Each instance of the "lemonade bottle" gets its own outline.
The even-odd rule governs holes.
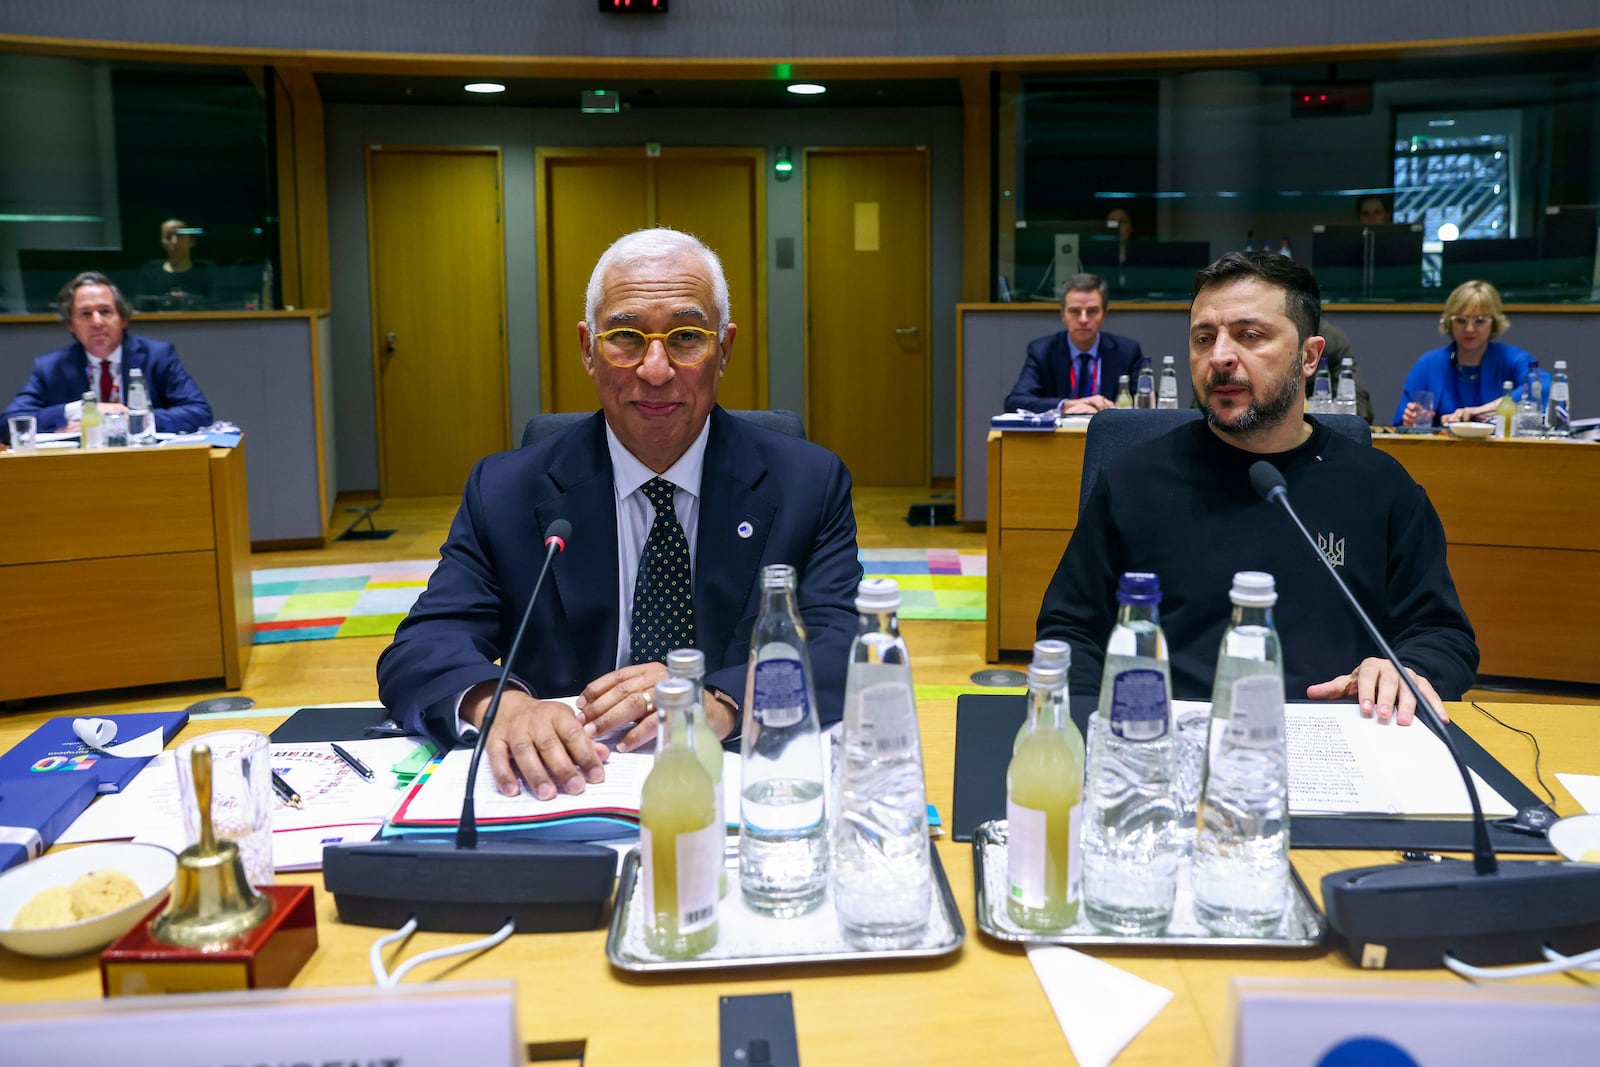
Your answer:
[[[1517,405],[1512,395],[1515,384],[1511,381],[1504,381],[1503,386],[1503,394],[1496,406],[1494,417],[1494,436],[1503,439],[1511,439],[1513,433],[1517,411]]]
[[[1011,920],[1026,929],[1060,931],[1075,923],[1079,908],[1079,816],[1083,785],[1082,747],[1069,739],[1068,732],[1077,732],[1067,713],[1065,664],[1040,661],[1037,656],[1029,671],[1028,722],[1007,772],[1007,913]]]
[[[695,686],[687,679],[667,678],[655,686],[655,701],[659,719],[659,742],[657,758],[643,785],[640,808],[640,845],[639,904],[645,917],[645,940],[649,951],[666,958],[691,958],[710,950],[717,942],[718,876],[723,867],[724,827],[717,821],[712,782],[696,753],[696,737],[688,714]]]
[[[702,651],[690,648],[673,650],[668,653],[666,663],[669,677],[686,679],[692,683],[693,692],[689,710],[690,728],[693,732],[696,755],[712,781],[717,824],[726,830],[725,800],[723,793],[723,751],[720,741],[710,727],[705,709],[703,682],[705,670],[705,659]],[[719,872],[719,896],[726,896],[728,884],[725,864]]]

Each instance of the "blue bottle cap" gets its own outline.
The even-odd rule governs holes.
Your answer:
[[[1161,592],[1158,576],[1153,573],[1143,572],[1126,572],[1121,579],[1116,597],[1121,605],[1159,605],[1161,598]]]

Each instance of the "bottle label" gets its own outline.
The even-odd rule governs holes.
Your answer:
[[[1025,907],[1039,909],[1046,905],[1047,816],[1044,811],[1020,806],[1007,797],[1007,866],[1008,894],[1011,900]]]
[[[1229,743],[1239,747],[1262,748],[1281,744],[1284,737],[1284,692],[1282,677],[1275,673],[1257,673],[1238,678],[1231,685],[1231,712],[1226,735]]]
[[[681,833],[677,839],[677,889],[679,934],[688,934],[713,925],[716,921],[719,896],[719,877],[722,870],[726,835],[725,828],[716,822],[699,830]]]
[[[805,718],[808,708],[803,664],[799,659],[773,658],[758,661],[755,665],[752,692],[752,713],[757,723],[766,728],[782,728],[796,725]]]
[[[918,738],[915,705],[912,693],[901,683],[884,683],[866,687],[860,691],[861,712],[859,720],[862,743],[875,754],[885,756],[906,752],[916,744]]]
[[[1113,734],[1123,740],[1141,742],[1157,740],[1167,735],[1169,724],[1169,710],[1166,678],[1161,671],[1148,668],[1137,668],[1119,672],[1112,680],[1113,689],[1110,707],[1110,727]]]
[[[1048,816],[1045,811],[1018,805],[1007,796],[1007,891],[1011,900],[1024,907],[1038,909],[1048,907],[1048,859],[1049,855]],[[1080,895],[1080,854],[1081,804],[1073,804],[1068,813],[1066,861],[1067,865],[1066,893],[1068,905],[1077,903]]]

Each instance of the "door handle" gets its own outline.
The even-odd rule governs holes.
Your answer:
[[[390,331],[385,334],[385,353],[392,354],[396,352],[396,332]]]
[[[914,336],[919,333],[919,327],[915,326],[896,328],[894,332],[898,336],[905,337]]]

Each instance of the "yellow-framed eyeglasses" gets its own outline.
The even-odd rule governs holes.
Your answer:
[[[595,338],[602,354],[609,363],[620,368],[630,368],[638,365],[644,360],[651,342],[660,340],[671,363],[683,366],[692,366],[703,362],[715,345],[718,335],[715,331],[695,326],[681,326],[665,333],[648,333],[628,327],[616,328],[598,333]]]

